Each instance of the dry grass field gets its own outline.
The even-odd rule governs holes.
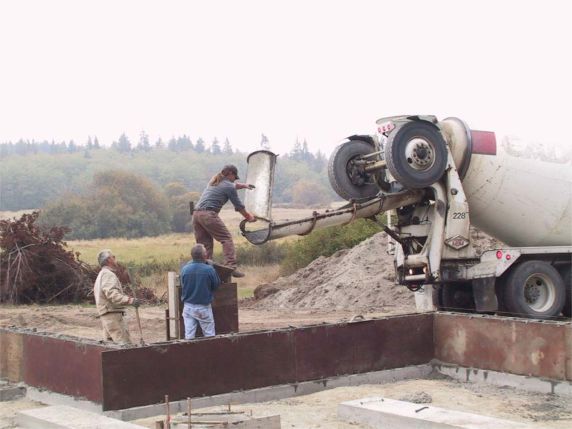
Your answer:
[[[69,249],[80,254],[80,259],[88,264],[95,265],[98,252],[102,249],[109,248],[116,254],[119,261],[128,266],[140,266],[151,263],[181,263],[190,259],[190,250],[195,241],[192,233],[174,233],[155,237],[145,237],[136,239],[114,238],[87,240],[70,240],[66,242]],[[252,296],[253,289],[260,284],[271,282],[279,276],[279,268],[277,264],[260,266],[240,266],[247,276],[239,281],[239,298]],[[220,215],[233,235],[236,247],[247,247],[252,246],[240,233],[239,226],[242,216],[231,208],[224,208]],[[276,221],[292,220],[310,216],[315,209],[273,208],[272,218]],[[142,285],[154,289],[156,294],[159,298],[166,292],[166,272],[140,278]],[[9,212],[0,212],[0,219],[17,218],[29,211]],[[221,260],[221,246],[216,242],[214,260]],[[296,240],[298,237],[289,237],[281,240]]]

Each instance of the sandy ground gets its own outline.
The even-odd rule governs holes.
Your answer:
[[[368,397],[384,397],[427,405],[489,416],[529,424],[533,427],[558,428],[570,428],[572,424],[572,400],[552,395],[537,394],[515,389],[468,383],[462,383],[442,377],[435,379],[409,380],[379,385],[363,385],[355,387],[342,387],[308,395],[257,404],[232,405],[232,411],[250,413],[254,416],[280,415],[282,428],[294,428],[315,429],[320,428],[355,429],[368,428],[357,424],[347,423],[337,418],[337,406],[342,402]],[[133,422],[152,429],[155,421],[164,417],[160,416]],[[201,409],[198,412],[213,411],[227,411],[227,406]]]
[[[0,327],[25,327],[39,331],[99,340],[101,336],[101,327],[100,322],[96,317],[95,306],[79,305],[47,306],[31,305],[29,306],[0,306]],[[273,310],[239,307],[239,331],[243,332],[292,326],[298,327],[306,325],[347,321],[357,316],[362,316],[366,318],[377,317],[404,313],[399,309],[392,307],[384,311],[371,312],[314,310],[310,309],[294,311],[290,310]],[[165,341],[165,304],[157,306],[142,306],[139,311],[141,320],[144,340],[148,343]],[[133,309],[128,309],[126,318],[128,323],[132,339],[138,339],[138,330]]]
[[[524,392],[515,389],[464,383],[441,377],[430,380],[411,380],[381,385],[369,385],[339,388],[304,396],[258,404],[233,405],[233,411],[251,411],[256,415],[281,414],[282,428],[319,428],[358,429],[362,427],[337,420],[337,405],[342,402],[372,396],[385,396],[393,399],[410,400],[421,397],[430,399],[432,405],[450,409],[477,413],[510,420],[531,423],[538,427],[567,428],[572,426],[572,401],[568,398]],[[95,339],[99,339],[100,331],[99,320],[95,318],[95,308],[91,306],[68,305],[64,306],[50,306],[0,307],[0,326],[23,326],[43,331]],[[272,310],[240,307],[239,313],[240,331],[248,331],[349,320],[359,314],[367,318],[402,313],[404,309],[391,307],[379,312],[304,310],[293,311],[284,309]],[[148,342],[164,341],[164,306],[145,306],[140,311],[143,323],[144,338]],[[17,411],[42,406],[41,404],[24,399],[0,403],[0,429],[14,428],[14,417]],[[156,417],[135,422],[153,429],[155,421],[162,417]],[[133,336],[137,332],[133,313],[130,309],[129,325]]]

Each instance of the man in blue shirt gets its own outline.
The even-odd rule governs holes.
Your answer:
[[[207,264],[207,250],[203,244],[196,244],[191,251],[192,261],[186,264],[182,269],[180,275],[182,286],[182,294],[181,299],[184,304],[183,315],[185,330],[185,339],[189,340],[195,338],[197,326],[199,323],[205,337],[215,336],[215,325],[211,303],[213,299],[213,292],[220,286],[220,279],[213,266]]]

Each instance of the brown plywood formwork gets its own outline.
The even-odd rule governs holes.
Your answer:
[[[569,322],[537,321],[521,319],[460,314],[436,313],[434,321],[435,358],[444,362],[456,364],[463,366],[559,380],[572,380],[569,363],[572,358],[572,347],[569,339],[572,326]]]
[[[44,334],[38,334],[33,332],[15,331],[0,329],[0,363],[0,377],[5,378],[13,382],[23,382],[28,385],[101,403],[103,401],[102,394],[101,371],[101,352],[112,348],[87,342],[66,338],[60,338]]]
[[[24,340],[24,348],[26,352],[24,356],[24,382],[29,385],[51,390],[76,397],[80,397],[97,402],[101,401],[102,396],[101,381],[101,353],[107,348],[100,346],[87,344],[77,341],[65,341],[55,338],[36,336],[27,336]]]
[[[432,357],[433,350],[432,333],[432,314],[401,316],[344,324],[327,324],[312,327],[286,329],[206,339],[184,343],[159,345],[137,349],[110,351],[102,353],[104,410],[115,410],[161,402],[166,394],[173,400],[299,382],[345,374],[352,374],[394,368],[428,362]]]
[[[222,283],[215,293],[212,305],[216,334],[224,334],[237,333],[239,330],[237,289],[237,283]],[[180,305],[180,326],[181,338],[184,338],[184,323],[182,315],[183,305]],[[202,337],[203,335],[202,330],[199,325],[195,336]],[[177,298],[180,300],[180,287],[178,290],[179,294]]]
[[[88,399],[101,404],[104,410],[114,410],[162,402],[166,394],[173,400],[307,381],[427,363],[434,358],[449,364],[557,380],[572,380],[572,324],[564,322],[549,322],[449,313],[426,313],[396,316],[349,323],[330,324],[221,336],[188,342],[160,343],[143,347],[123,348],[15,329],[0,329],[0,377],[57,392]]]

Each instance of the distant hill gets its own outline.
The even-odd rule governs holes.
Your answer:
[[[119,146],[121,140],[111,148],[90,147],[73,145],[71,149],[66,146],[37,143],[0,144],[0,211],[13,211],[39,208],[67,193],[81,194],[97,172],[122,169],[146,177],[162,188],[173,182],[179,182],[185,185],[189,191],[201,192],[210,178],[221,169],[224,164],[232,163],[237,165],[240,171],[246,172],[246,153],[235,152],[227,147],[226,153],[218,149],[208,149],[192,146],[180,147],[173,145],[131,148]],[[322,199],[315,204],[338,199],[331,189],[327,177],[327,161],[321,153],[311,154],[306,145],[295,148],[291,153],[278,158],[273,199],[275,203],[298,203],[302,200],[306,204],[316,198]],[[312,196],[300,195],[306,188],[314,190]]]

